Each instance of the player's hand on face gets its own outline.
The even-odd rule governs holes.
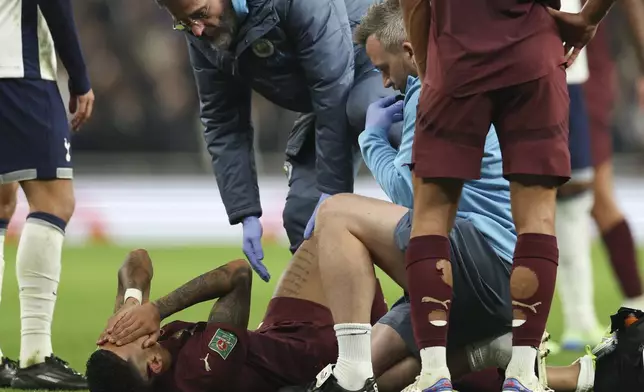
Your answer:
[[[598,26],[592,24],[580,13],[571,13],[559,11],[548,7],[548,11],[555,20],[559,29],[560,35],[564,44],[564,50],[566,57],[566,67],[570,67],[574,62],[580,52],[594,36]]]
[[[243,240],[242,249],[252,268],[260,277],[260,278],[266,282],[270,281],[270,274],[263,263],[264,255],[261,241],[263,233],[263,229],[259,218],[253,216],[245,218],[242,222],[243,228]]]
[[[149,302],[143,305],[130,308],[124,311],[123,316],[117,321],[113,327],[107,329],[110,343],[116,344],[118,346],[122,346],[130,343],[144,336],[151,335],[144,343],[144,348],[154,344],[159,337],[160,323],[160,315],[156,306],[153,303]]]
[[[85,95],[71,95],[69,102],[69,110],[73,117],[71,121],[72,129],[77,132],[83,124],[91,117],[95,98],[93,91],[90,89]]]
[[[370,104],[367,111],[366,118],[366,127],[369,129],[378,129],[382,131],[386,131],[390,128],[392,124],[403,120],[403,110],[404,102],[398,99],[398,96],[393,95],[382,98]]]
[[[101,346],[109,341],[109,334],[107,331],[112,329],[117,322],[125,315],[125,311],[130,308],[139,305],[139,301],[134,298],[128,298],[118,311],[108,319],[108,322],[106,327],[102,332],[99,338],[96,343],[97,345]]]

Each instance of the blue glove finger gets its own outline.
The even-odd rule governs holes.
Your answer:
[[[390,106],[396,102],[397,96],[398,95],[392,95],[381,98],[377,101],[374,103],[377,103],[379,107],[384,108]]]
[[[392,116],[392,123],[395,123],[403,120],[404,116],[403,117],[403,113],[397,113]]]
[[[310,239],[313,233],[315,225],[315,217],[317,213],[317,206],[314,212],[314,213],[309,220],[307,224],[305,229],[303,238],[306,240]]]
[[[270,274],[265,266],[262,262],[264,258],[263,248],[261,244],[261,239],[257,238],[251,239],[251,243],[255,257],[255,265],[253,265],[254,269],[263,280],[267,282],[270,280]]]
[[[249,262],[252,268],[260,277],[264,281],[268,282],[270,278],[270,274],[268,272],[266,268],[260,260],[259,261],[255,252],[252,248],[250,241],[245,245],[243,250],[245,255]]]
[[[393,104],[385,109],[389,113],[393,113],[402,112],[404,107],[404,102],[402,101],[398,101]]]

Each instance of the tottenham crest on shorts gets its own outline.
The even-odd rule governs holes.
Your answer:
[[[238,338],[235,334],[218,328],[208,345],[211,350],[217,353],[225,360],[226,360],[238,342]]]

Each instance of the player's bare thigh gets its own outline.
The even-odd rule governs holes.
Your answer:
[[[399,221],[408,212],[407,208],[389,202],[353,194],[338,194],[324,201],[317,214],[315,236],[327,235],[327,233],[334,235],[351,235],[357,238],[368,250],[374,262],[388,275],[402,287],[406,287],[404,254],[395,243],[394,231]]]
[[[306,300],[327,306],[321,282],[320,273],[318,263],[316,238],[305,240],[292,257],[286,269],[280,278],[273,297],[286,297]]]

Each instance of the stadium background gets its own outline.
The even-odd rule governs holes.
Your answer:
[[[151,1],[109,0],[75,0],[74,4],[77,23],[97,100],[92,120],[73,138],[73,158],[75,163],[77,208],[69,228],[63,260],[63,272],[53,330],[54,350],[79,370],[84,370],[84,361],[95,347],[94,342],[112,309],[116,285],[116,271],[128,251],[135,247],[147,247],[155,263],[153,297],[161,295],[197,275],[234,258],[244,257],[240,249],[241,227],[229,227],[211,170],[210,158],[204,148],[198,116],[198,104],[183,37],[171,29],[171,19]],[[253,96],[253,118],[262,203],[266,262],[273,277],[269,285],[255,278],[251,325],[257,325],[283,268],[289,259],[281,217],[287,186],[283,168],[283,153],[294,114],[277,108],[259,96]],[[607,22],[611,24],[613,53],[618,62],[619,97],[614,117],[617,194],[640,243],[644,241],[644,113],[637,99],[637,68],[621,16],[614,11]],[[0,308],[0,343],[5,354],[15,359],[19,351],[19,309],[15,276],[15,244],[28,209],[22,194],[18,210],[10,225],[2,301]],[[596,246],[593,253],[598,311],[603,321],[620,303],[620,294],[601,248]],[[363,167],[355,192],[385,199],[384,195]],[[191,320],[205,319],[210,305],[201,305],[180,314],[180,318]],[[557,339],[561,330],[560,307],[554,304],[548,328]],[[385,279],[385,291],[390,304],[401,291]],[[549,363],[566,364],[579,354],[554,355]],[[66,74],[60,66],[60,87],[67,102]]]

